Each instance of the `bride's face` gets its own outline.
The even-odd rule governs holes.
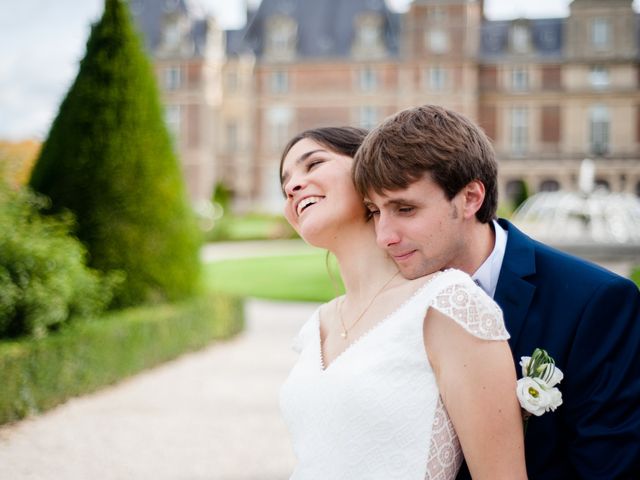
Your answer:
[[[337,238],[336,233],[352,222],[364,222],[365,212],[362,200],[356,192],[351,179],[352,158],[332,151],[327,147],[309,138],[303,138],[291,148],[284,159],[282,167],[282,185],[286,198],[284,212],[285,216],[294,229],[310,244],[328,249],[332,240]]]

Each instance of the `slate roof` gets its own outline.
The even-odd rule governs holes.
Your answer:
[[[372,11],[383,15],[383,38],[389,56],[398,57],[402,26],[402,14],[391,12],[383,0],[262,0],[258,8],[248,12],[248,22],[242,29],[226,31],[226,52],[229,57],[252,51],[258,58],[262,55],[266,38],[265,26],[267,19],[276,14],[285,14],[291,16],[297,24],[296,54],[298,59],[329,58],[350,58],[357,16],[362,13]],[[563,56],[563,45],[565,38],[566,18],[548,18],[544,19],[526,19],[491,21],[485,20],[481,24],[479,60],[489,62],[509,61],[520,54],[511,51],[509,43],[509,32],[514,23],[521,22],[530,28],[531,50],[525,54],[528,59],[534,58],[554,60],[561,60]],[[166,13],[177,12],[186,16],[190,23],[189,35],[195,47],[194,56],[203,56],[205,52],[207,29],[206,15],[197,0],[128,0],[135,21],[142,32],[147,50],[154,53],[161,42],[162,19]],[[635,14],[638,44],[640,45],[640,14]]]
[[[297,38],[296,47],[298,57],[308,58],[329,57],[349,57],[355,30],[355,20],[360,13],[375,12],[383,15],[383,37],[389,55],[395,56],[398,52],[400,17],[389,10],[384,0],[262,0],[254,16],[244,29],[242,43],[259,57],[263,54],[265,38],[265,24],[268,18],[277,14],[285,14],[293,18],[297,25]],[[238,52],[236,32],[227,36],[229,53]]]
[[[563,50],[565,18],[549,18],[547,19],[529,19],[494,21],[484,21],[481,28],[480,58],[486,60],[495,60],[513,55],[509,43],[509,32],[514,23],[521,22],[529,27],[531,43],[531,50],[526,55],[551,59],[563,57]]]
[[[206,15],[197,0],[129,0],[129,7],[135,22],[142,34],[146,49],[150,52],[155,52],[161,41],[161,31],[163,23],[163,17],[168,13],[177,12],[188,17],[190,24],[189,36],[195,47],[194,56],[203,56],[205,52],[207,29]]]

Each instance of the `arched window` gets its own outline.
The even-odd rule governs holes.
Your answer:
[[[608,180],[600,178],[599,178],[595,180],[595,189],[610,191],[610,184]]]
[[[557,191],[560,189],[560,185],[558,181],[551,179],[546,179],[540,183],[539,190],[539,191],[544,192],[552,192]]]
[[[525,183],[522,179],[515,179],[507,182],[505,190],[506,196],[508,200],[512,203],[514,207],[518,206],[527,198],[528,194],[527,187]]]

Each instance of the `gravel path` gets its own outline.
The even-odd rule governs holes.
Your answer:
[[[215,344],[202,351],[190,354],[94,394],[74,399],[47,413],[12,425],[0,427],[0,480],[130,480],[286,480],[293,466],[293,457],[287,433],[278,410],[278,390],[296,356],[290,348],[291,338],[314,308],[315,304],[292,304],[250,300],[247,304],[247,330],[231,341]]]

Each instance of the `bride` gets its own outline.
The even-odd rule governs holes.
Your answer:
[[[291,478],[298,480],[327,480],[454,479],[464,456],[473,479],[526,479],[522,419],[515,391],[516,374],[500,309],[464,272],[449,269],[413,280],[403,279],[393,261],[376,246],[373,226],[351,180],[353,157],[366,134],[364,130],[345,127],[308,130],[293,138],[283,152],[280,168],[281,185],[286,198],[285,217],[307,243],[330,251],[336,256],[347,294],[322,305],[303,326],[294,342],[300,356],[281,390],[281,406],[298,462]]]

